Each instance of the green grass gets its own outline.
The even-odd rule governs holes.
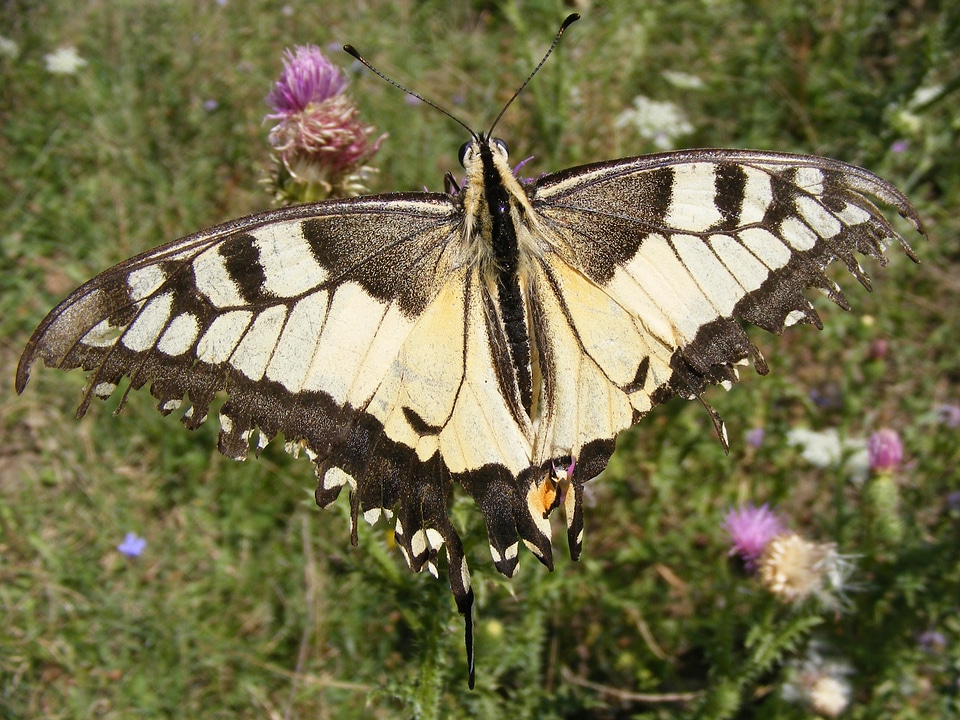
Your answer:
[[[0,56],[0,254],[0,376],[7,378],[0,411],[0,714],[10,718],[188,718],[513,717],[522,718],[809,717],[781,691],[812,647],[849,666],[853,698],[844,718],[960,716],[957,681],[960,670],[960,508],[960,430],[937,421],[936,406],[960,403],[960,252],[960,160],[958,136],[960,13],[949,4],[665,1],[594,3],[497,128],[518,159],[534,154],[531,173],[656,149],[614,121],[638,94],[679,104],[696,129],[678,144],[810,152],[862,164],[907,191],[927,223],[932,241],[914,243],[924,263],[916,267],[894,248],[887,268],[870,267],[877,291],[870,295],[841,278],[855,313],[818,303],[826,329],[798,328],[780,338],[753,333],[771,366],[771,375],[708,396],[730,425],[732,452],[725,457],[700,406],[674,400],[625,434],[605,475],[590,484],[584,559],[547,572],[524,551],[520,575],[510,582],[493,571],[480,514],[462,497],[451,510],[468,550],[478,601],[478,690],[466,690],[461,621],[443,583],[407,571],[385,528],[361,526],[359,548],[350,547],[346,503],[321,513],[314,505],[312,467],[271,446],[258,459],[237,465],[219,455],[211,426],[191,434],[154,411],[148,393],[133,394],[119,419],[100,403],[79,423],[72,419],[84,377],[37,370],[22,398],[11,390],[16,362],[33,326],[78,283],[135,253],[231,217],[270,207],[260,182],[270,164],[263,100],[288,45],[353,43],[387,73],[484,130],[540,56],[569,7],[553,0],[492,3],[390,2],[93,2],[12,3],[0,19],[0,35],[19,44],[19,57]],[[798,533],[855,557],[856,569],[843,611],[786,607],[729,562],[721,520],[731,504],[774,502]],[[330,53],[351,72],[351,92],[369,122],[391,135],[376,157],[375,191],[440,187],[464,138],[460,127]],[[869,492],[836,467],[814,468],[785,439],[790,428],[837,429],[843,438],[862,439],[883,425],[900,431],[907,460],[895,476],[897,505],[882,516]],[[46,72],[43,56],[71,44],[88,63],[69,77]],[[115,547],[132,530],[149,541],[142,557],[126,559]],[[662,72],[695,74],[703,88],[677,88]],[[761,448],[747,446],[743,435],[757,425],[767,430]],[[941,632],[945,647],[920,647],[920,632]],[[914,102],[918,88],[944,88],[932,102]],[[898,538],[883,530],[891,517],[901,524]]]

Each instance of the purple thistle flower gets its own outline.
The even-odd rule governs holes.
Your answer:
[[[297,46],[294,50],[286,49],[284,57],[284,67],[279,78],[266,98],[268,104],[274,112],[266,117],[270,119],[283,120],[293,115],[305,111],[311,103],[317,104],[322,103],[341,93],[347,87],[347,79],[341,70],[326,58],[320,49],[315,45]]]
[[[771,540],[785,530],[784,523],[782,518],[765,504],[757,508],[751,502],[727,513],[721,526],[729,534],[732,545],[729,555],[739,555],[748,571],[754,571],[758,560]]]
[[[378,149],[386,135],[374,140],[369,139],[374,129],[361,121],[356,107],[344,91],[348,82],[343,72],[329,61],[318,47],[311,45],[285,51],[283,71],[265,100],[273,111],[265,119],[279,121],[271,130],[269,138],[271,144],[279,154],[287,179],[281,173],[276,185],[278,196],[297,201],[315,200],[333,196],[348,196],[363,191],[363,177],[371,170],[362,166]]]
[[[945,425],[950,428],[956,428],[960,427],[960,406],[953,404],[939,404],[935,409],[938,422]]]
[[[889,350],[889,341],[884,338],[876,338],[871,344],[869,351],[869,359],[874,360],[882,360],[887,357]]]
[[[894,142],[890,147],[890,151],[897,154],[905,152],[910,148],[910,144],[909,140],[901,139]]]
[[[960,491],[953,491],[947,494],[946,499],[947,508],[952,511],[960,510]]]
[[[128,532],[125,537],[122,543],[117,546],[117,550],[128,557],[136,557],[141,555],[147,546],[147,542],[144,538],[138,537],[134,532]]]
[[[746,433],[745,437],[747,444],[755,448],[759,448],[763,443],[765,436],[765,431],[763,427],[754,427]]]
[[[888,428],[884,428],[872,433],[867,442],[867,446],[870,468],[875,472],[892,472],[899,466],[903,455],[903,446],[897,431]]]
[[[928,630],[921,633],[917,636],[918,643],[923,651],[932,654],[940,651],[946,646],[947,642],[945,636],[941,633],[934,630]]]

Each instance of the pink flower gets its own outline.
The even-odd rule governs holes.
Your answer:
[[[310,104],[322,103],[341,93],[347,87],[347,79],[341,70],[327,59],[316,45],[296,46],[294,51],[287,49],[284,56],[284,67],[278,79],[266,98],[268,104],[274,112],[266,117],[270,119],[283,120],[295,114],[304,112]]]
[[[872,433],[867,442],[867,448],[870,466],[874,472],[892,472],[899,466],[903,455],[903,446],[897,431],[888,428],[884,428]]]
[[[874,360],[882,360],[887,357],[889,350],[889,341],[884,338],[876,338],[871,344],[869,352],[869,359]]]
[[[758,508],[749,503],[735,510],[731,510],[726,514],[722,527],[729,535],[732,545],[729,555],[739,555],[749,572],[755,570],[757,561],[771,540],[784,531],[784,523],[782,518],[765,504]]]
[[[385,136],[371,140],[374,128],[361,122],[357,108],[345,93],[347,79],[340,69],[329,61],[317,46],[308,45],[285,51],[283,70],[266,99],[272,111],[265,119],[278,122],[271,130],[269,138],[271,144],[279,154],[283,170],[275,183],[278,196],[290,202],[321,199],[326,197],[353,195],[364,189],[362,182],[369,169],[362,166],[376,152]]]

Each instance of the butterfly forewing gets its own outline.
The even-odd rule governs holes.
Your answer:
[[[870,199],[871,195],[893,205],[921,231],[921,224],[908,200],[892,186],[866,171],[822,158],[742,151],[688,151],[609,162],[544,177],[536,186],[533,198],[554,251],[602,288],[635,317],[643,335],[668,352],[676,376],[667,381],[672,394],[700,393],[706,383],[734,379],[725,366],[756,356],[736,320],[744,320],[778,333],[794,322],[820,323],[802,289],[815,286],[845,308],[847,304],[838,286],[824,275],[824,268],[839,258],[864,285],[870,287],[854,253],[883,258],[884,241],[900,237]]]

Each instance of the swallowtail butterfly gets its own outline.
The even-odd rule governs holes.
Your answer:
[[[348,487],[354,543],[357,520],[394,519],[396,541],[411,569],[438,574],[438,552],[444,547],[449,585],[464,617],[472,686],[472,586],[461,540],[447,512],[454,485],[472,496],[485,518],[494,565],[507,577],[517,573],[521,540],[546,567],[552,567],[550,512],[562,507],[572,558],[581,552],[583,485],[604,469],[620,432],[672,397],[698,398],[709,385],[735,383],[739,364],[766,373],[765,362],[740,325],[747,321],[776,334],[792,323],[822,324],[803,291],[814,286],[845,309],[848,302],[824,270],[837,259],[869,290],[857,253],[884,261],[884,245],[895,239],[912,259],[916,257],[871,199],[893,206],[922,234],[922,223],[908,199],[891,184],[863,169],[820,157],[742,150],[691,150],[620,159],[575,167],[522,183],[511,170],[504,142],[475,132],[461,153],[466,181],[456,194],[409,192],[324,201],[252,215],[180,239],[112,267],[77,289],[45,318],[29,341],[18,366],[16,389],[22,393],[36,360],[64,370],[81,367],[91,375],[77,414],[83,416],[92,398],[110,397],[125,376],[135,390],[147,384],[165,415],[190,402],[181,420],[191,430],[204,422],[218,393],[228,396],[219,411],[219,451],[238,460],[282,434],[289,450],[303,451],[316,466],[318,505],[328,506]]]

